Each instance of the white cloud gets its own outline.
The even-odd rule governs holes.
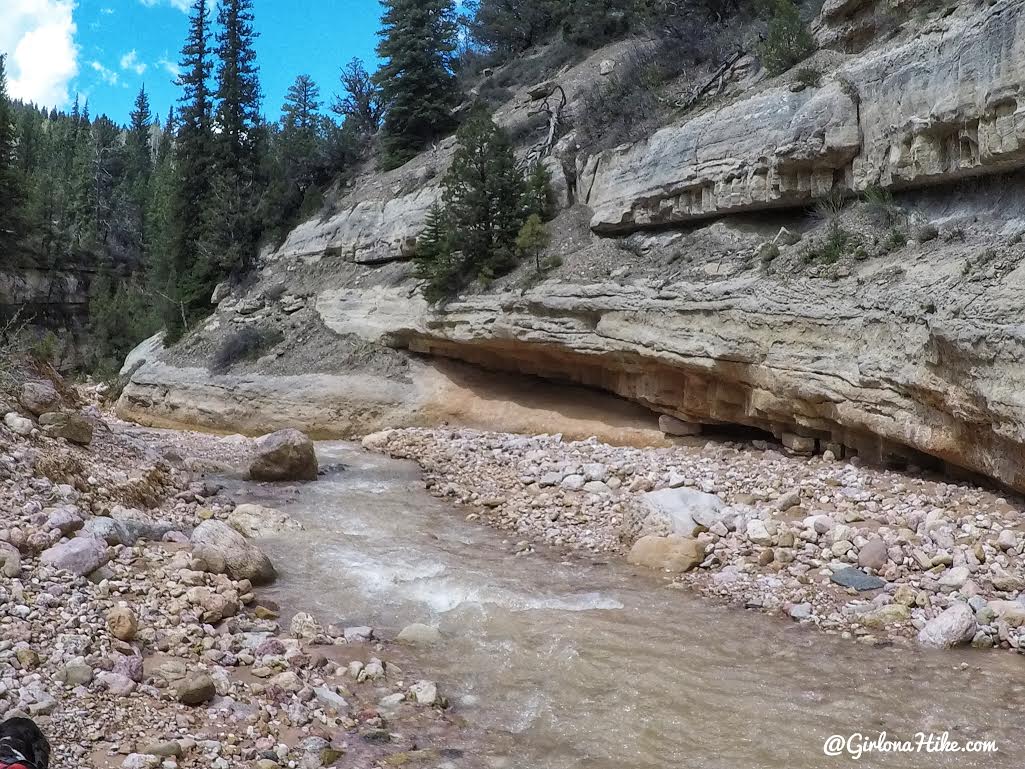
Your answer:
[[[165,56],[158,60],[157,65],[163,69],[172,77],[176,79],[180,77],[181,73],[181,67],[175,62],[170,60]]]
[[[155,7],[165,2],[172,7],[177,9],[184,13],[188,13],[192,4],[192,0],[140,0],[141,4],[147,7]]]
[[[0,28],[0,51],[8,54],[9,91],[13,97],[48,106],[65,106],[69,101],[69,85],[78,72],[78,49],[75,43],[76,26],[73,15],[76,4],[74,0],[0,0],[3,7]]]
[[[117,85],[119,81],[119,77],[117,73],[107,68],[98,61],[93,60],[89,64],[90,67],[99,74],[100,78],[106,83],[110,85]]]
[[[120,63],[120,67],[124,70],[132,71],[139,75],[144,74],[149,66],[145,63],[139,61],[137,51],[133,49],[121,56]]]

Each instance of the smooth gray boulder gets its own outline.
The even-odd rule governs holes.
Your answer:
[[[287,429],[263,436],[255,441],[255,457],[250,466],[250,477],[256,481],[312,481],[317,479],[319,469],[313,442],[307,435],[296,429]]]
[[[52,383],[47,380],[27,382],[22,386],[19,399],[22,406],[36,417],[48,412],[53,411],[60,405],[60,397]]]
[[[40,556],[41,563],[82,576],[88,575],[108,562],[109,558],[107,544],[104,540],[91,536],[84,536],[60,543],[42,552]]]
[[[302,529],[302,525],[286,514],[278,510],[254,504],[243,504],[237,506],[228,517],[227,522],[231,527],[246,537],[257,538],[272,536],[286,531]]]
[[[201,553],[205,559],[207,551],[211,550],[223,557],[226,573],[233,579],[240,580],[247,579],[255,585],[268,584],[276,578],[276,571],[270,559],[260,550],[251,544],[240,534],[225,523],[217,520],[206,520],[196,527],[191,537],[191,542]]]
[[[977,630],[977,621],[973,611],[967,604],[958,602],[936,617],[928,621],[920,631],[917,638],[919,644],[927,648],[940,649],[952,648],[970,643]]]
[[[642,508],[641,536],[649,535],[674,534],[690,538],[734,513],[718,496],[687,488],[667,488],[643,494],[639,501]]]

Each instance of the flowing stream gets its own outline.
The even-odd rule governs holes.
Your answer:
[[[305,531],[261,543],[282,573],[270,596],[292,611],[309,610],[326,621],[373,626],[386,634],[414,621],[439,625],[445,642],[417,655],[457,709],[486,738],[466,750],[486,754],[489,765],[511,769],[811,769],[835,766],[898,767],[1019,767],[1025,764],[1022,704],[1025,699],[1025,660],[1007,652],[922,653],[908,648],[871,649],[767,616],[711,605],[622,565],[544,555],[513,557],[499,532],[463,520],[464,514],[424,491],[416,465],[366,453],[351,444],[320,444],[320,462],[330,470],[320,481],[291,489],[246,484],[235,489],[244,499],[282,508],[305,525]],[[874,737],[882,730],[895,739],[912,740],[917,732],[949,732],[949,740],[995,740],[996,754],[898,753],[829,758],[822,751],[828,736],[858,732]]]

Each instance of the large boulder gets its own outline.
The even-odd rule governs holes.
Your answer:
[[[276,572],[269,558],[256,547],[247,542],[244,537],[225,523],[217,520],[207,520],[198,525],[192,534],[191,541],[200,557],[205,558],[208,551],[222,558],[228,576],[236,580],[248,579],[255,585],[271,583],[276,578]]]
[[[243,504],[237,506],[228,517],[227,522],[231,527],[246,537],[253,538],[265,537],[291,530],[302,529],[301,525],[286,514],[275,509],[253,504]]]
[[[648,536],[643,537],[635,543],[628,556],[628,563],[654,569],[660,569],[675,573],[684,573],[700,565],[705,555],[705,544],[697,540],[677,535],[672,535],[668,537]]]
[[[928,621],[920,631],[918,635],[918,643],[928,648],[941,649],[951,648],[966,644],[971,642],[977,630],[977,621],[971,608],[965,603],[958,602],[936,617]]]
[[[250,466],[250,477],[257,481],[316,481],[319,469],[312,440],[299,430],[286,429],[261,437],[255,441],[256,456]]]
[[[40,556],[41,563],[82,576],[89,574],[107,563],[109,559],[107,544],[104,540],[90,536],[76,538],[53,546],[43,551]]]
[[[668,488],[643,494],[639,500],[641,510],[638,535],[679,535],[683,537],[693,537],[732,514],[732,510],[717,496],[688,488]]]
[[[60,406],[60,397],[52,383],[48,381],[30,381],[23,385],[20,394],[19,401],[24,408],[35,416],[39,416],[45,413],[53,411]]]
[[[84,446],[90,444],[93,438],[94,430],[92,423],[81,414],[65,412],[47,412],[40,417],[40,423],[43,427],[45,435],[55,438],[61,438],[71,443]]]

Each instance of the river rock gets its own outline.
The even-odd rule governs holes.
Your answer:
[[[80,513],[76,508],[69,506],[65,506],[56,509],[49,516],[46,524],[49,528],[58,530],[62,536],[68,536],[79,530],[84,526],[84,522]]]
[[[188,676],[181,680],[175,688],[178,700],[184,704],[192,706],[200,705],[212,699],[216,694],[215,683],[211,677],[204,673],[197,673]]]
[[[293,616],[289,626],[290,633],[293,637],[301,640],[310,641],[324,634],[323,628],[310,613],[300,612]]]
[[[440,632],[437,628],[427,625],[419,623],[414,623],[407,626],[401,630],[397,637],[398,642],[421,646],[425,646],[435,644],[441,641],[442,637]]]
[[[21,573],[21,555],[17,548],[9,543],[0,541],[0,573],[9,578],[17,578]]]
[[[92,423],[83,416],[76,413],[52,412],[40,416],[40,423],[44,428],[44,434],[52,438],[60,438],[77,445],[87,446],[92,442],[94,431]]]
[[[876,629],[883,629],[895,623],[908,621],[910,618],[910,610],[908,606],[902,604],[892,603],[883,606],[873,611],[867,612],[860,616],[860,621],[864,626]]]
[[[30,436],[35,427],[34,422],[14,412],[10,412],[4,416],[4,423],[14,434],[24,437]]]
[[[432,681],[422,680],[412,685],[409,690],[409,694],[412,701],[420,705],[429,706],[436,704],[438,700],[438,689],[436,683]]]
[[[917,638],[919,643],[923,646],[937,649],[950,648],[971,643],[977,629],[977,622],[974,614],[967,604],[959,602],[955,604],[936,617],[928,621],[920,631]]]
[[[70,662],[61,670],[57,673],[57,679],[61,682],[71,687],[87,685],[92,682],[94,675],[92,667],[85,663],[83,659],[79,658]]]
[[[175,525],[165,521],[156,521],[149,515],[138,509],[125,507],[118,505],[111,510],[111,518],[119,524],[119,529],[122,539],[122,544],[133,545],[140,540],[153,541],[161,541],[169,533],[175,530]]]
[[[96,677],[96,681],[99,686],[106,690],[112,695],[116,697],[126,697],[132,694],[136,689],[138,685],[136,682],[121,674],[112,672],[100,672]]]
[[[967,567],[961,566],[947,570],[938,580],[938,584],[942,587],[954,590],[963,588],[971,577],[971,573]]]
[[[348,703],[342,696],[325,686],[313,688],[315,698],[326,710],[333,710],[339,714],[344,715],[348,709]]]
[[[301,525],[286,514],[275,509],[253,504],[243,504],[237,506],[228,517],[227,522],[231,527],[246,537],[255,538],[267,537],[287,531],[301,529]]]
[[[866,543],[860,550],[858,554],[858,562],[859,566],[879,571],[885,566],[889,559],[887,547],[885,541],[880,538],[873,538]]]
[[[40,556],[40,562],[81,576],[87,575],[107,563],[109,559],[107,544],[103,540],[90,536],[76,538],[66,542],[58,544],[42,552]]]
[[[191,539],[193,546],[202,546],[201,557],[207,548],[222,556],[227,574],[233,579],[239,580],[248,579],[255,585],[268,584],[276,578],[276,572],[269,558],[260,550],[246,541],[244,537],[225,523],[215,520],[208,520],[202,522],[193,532]]]
[[[127,532],[120,524],[109,517],[105,516],[96,516],[85,522],[84,530],[94,537],[104,540],[108,545],[131,544],[129,536]]]
[[[708,529],[731,512],[722,500],[717,496],[688,488],[667,488],[642,494],[639,501],[642,511],[639,535],[643,536],[651,534],[674,534],[686,537],[694,537],[704,529]]]
[[[24,408],[33,415],[38,416],[55,410],[60,405],[60,397],[52,383],[48,381],[31,381],[23,384],[20,394],[19,401]]]
[[[748,522],[746,530],[746,535],[749,541],[757,545],[768,546],[773,543],[773,538],[764,522],[758,519],[753,519]]]
[[[1011,529],[1002,529],[999,534],[997,540],[997,545],[1001,550],[1008,551],[1016,548],[1018,539],[1018,533]]]
[[[137,683],[142,683],[144,676],[144,669],[143,658],[139,655],[117,655],[115,658],[112,672],[123,676]]]
[[[830,579],[835,583],[844,587],[852,588],[858,591],[867,591],[879,589],[885,586],[885,582],[881,579],[867,574],[859,569],[851,567],[845,567],[833,572]]]
[[[109,631],[115,638],[126,642],[134,640],[138,629],[138,622],[135,613],[128,607],[119,606],[110,610],[107,615],[107,626]]]
[[[319,468],[315,453],[315,448],[311,439],[299,430],[287,429],[261,437],[255,441],[255,457],[250,466],[250,477],[256,481],[313,481],[317,479]]]
[[[161,757],[156,755],[151,755],[143,753],[132,753],[125,758],[121,765],[122,769],[157,769],[161,764]]]
[[[683,573],[699,566],[705,556],[705,545],[696,539],[675,535],[663,537],[649,535],[642,538],[635,543],[628,556],[628,563],[654,569],[660,569],[675,573]]]

